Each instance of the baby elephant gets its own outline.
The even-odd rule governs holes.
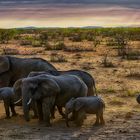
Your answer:
[[[10,118],[10,110],[11,108],[12,116],[16,116],[17,115],[14,108],[14,95],[13,88],[7,87],[3,87],[5,88],[0,88],[0,100],[3,100],[4,101],[4,105],[6,114],[6,118]]]
[[[96,114],[96,120],[95,125],[99,125],[100,124],[104,125],[105,123],[104,119],[103,118],[103,111],[105,107],[104,101],[99,97],[97,96],[91,96],[87,97],[79,97],[75,99],[73,98],[67,102],[67,103],[65,107],[66,115],[66,124],[68,128],[69,126],[68,120],[69,121],[68,115],[69,115],[72,111],[74,115],[73,117],[75,122],[77,126],[81,126],[83,122],[86,117],[86,113],[91,114]]]
[[[136,99],[136,100],[140,105],[140,94],[139,94]]]

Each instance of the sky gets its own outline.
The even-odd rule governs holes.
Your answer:
[[[111,27],[126,26],[130,26],[135,27],[140,26],[140,0],[0,0],[0,28],[8,28],[27,27],[31,26],[40,27],[73,27],[94,26]]]

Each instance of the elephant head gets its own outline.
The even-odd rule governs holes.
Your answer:
[[[70,113],[74,111],[75,100],[76,99],[72,98],[66,103],[65,108],[65,114],[66,124],[68,128],[69,126],[69,122],[68,124],[69,118],[70,117],[68,117]]]
[[[5,78],[5,77],[4,73],[8,71],[10,68],[10,63],[8,57],[4,56],[0,56],[0,87],[4,87],[8,85],[9,84],[8,81],[10,80],[6,79],[10,77]]]
[[[83,106],[82,102],[81,102],[74,98],[70,98],[72,99],[68,101],[65,107],[66,115],[66,124],[68,128],[69,126],[69,122],[68,124],[69,121],[69,117],[68,116],[71,112],[75,113],[79,111]],[[73,113],[73,115],[74,115],[74,114]]]
[[[32,100],[37,101],[41,101],[42,103],[43,99],[44,99],[48,97],[53,97],[55,98],[57,94],[60,90],[59,86],[58,85],[55,81],[51,79],[38,76],[30,78],[27,78],[23,80],[22,81],[22,88],[23,104],[23,109],[26,122],[27,121],[31,120],[29,118],[29,104],[30,104]]]

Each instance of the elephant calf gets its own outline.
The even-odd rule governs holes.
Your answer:
[[[136,99],[136,100],[140,105],[140,94],[139,94]]]
[[[65,105],[66,115],[66,124],[69,128],[69,126],[68,122],[69,120],[68,116],[72,111],[74,116],[74,120],[77,126],[81,126],[83,122],[86,117],[86,113],[91,114],[96,114],[96,121],[95,123],[96,125],[101,124],[105,124],[105,122],[103,118],[103,111],[105,107],[104,101],[99,97],[97,96],[94,96],[90,97],[80,97],[75,99],[73,98],[67,102],[66,107]]]
[[[3,87],[5,88],[0,88],[0,99],[4,101],[4,105],[6,114],[6,118],[10,118],[10,110],[11,108],[12,116],[16,116],[17,115],[14,108],[15,104],[14,106],[14,93],[13,88],[7,87]]]

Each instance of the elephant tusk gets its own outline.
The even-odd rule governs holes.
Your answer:
[[[30,98],[27,104],[27,105],[31,105],[30,104],[32,100],[31,98]]]
[[[21,100],[22,102],[22,98],[17,101],[13,103],[16,104],[20,102]]]

